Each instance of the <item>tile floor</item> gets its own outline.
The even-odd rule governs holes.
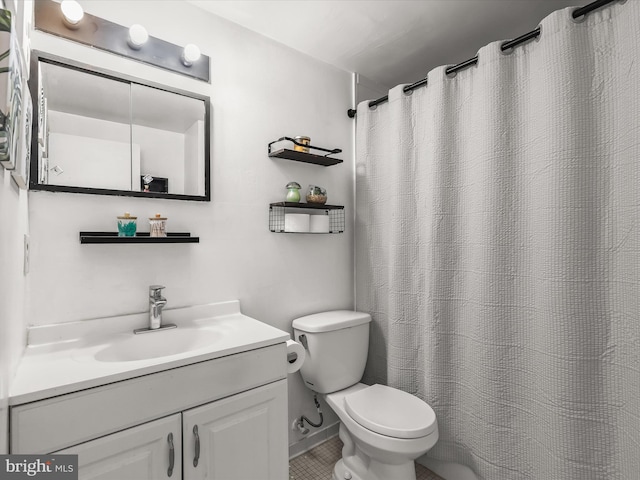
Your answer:
[[[333,467],[341,456],[342,443],[339,438],[335,436],[290,461],[289,480],[331,480]],[[420,465],[416,464],[416,472],[417,480],[443,480],[442,478]]]

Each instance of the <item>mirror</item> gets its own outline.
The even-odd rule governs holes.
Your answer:
[[[32,89],[38,109],[38,122],[34,122],[32,154],[31,189],[115,195],[139,196],[210,201],[209,156],[209,98],[83,66],[34,52]]]

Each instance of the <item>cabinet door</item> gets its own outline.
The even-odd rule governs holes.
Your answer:
[[[184,464],[184,480],[206,479],[213,480],[286,480],[288,476],[287,381],[282,380],[277,382],[242,393],[183,412]]]
[[[162,479],[181,480],[182,445],[181,432],[181,414],[174,415],[154,421],[56,452],[60,454],[78,454],[79,480],[158,480]]]

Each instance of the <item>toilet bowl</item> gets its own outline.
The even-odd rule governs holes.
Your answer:
[[[306,386],[315,392],[321,394],[340,419],[339,435],[344,444],[341,460],[334,467],[333,480],[415,480],[415,459],[427,452],[438,441],[438,429],[435,414],[427,403],[408,393],[383,385],[367,385],[360,382],[367,359],[370,316],[365,313],[341,310],[321,313],[298,318],[293,323],[295,339],[306,348],[306,358],[300,371]]]
[[[359,383],[347,389],[324,395],[326,402],[338,416],[340,420],[340,437],[344,444],[341,461],[336,464],[333,475],[334,480],[415,480],[415,467],[414,460],[428,451],[438,441],[438,430],[435,414],[427,404],[405,392],[381,385],[370,386]]]

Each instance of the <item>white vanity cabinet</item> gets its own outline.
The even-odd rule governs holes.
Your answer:
[[[288,442],[279,442],[278,435],[287,423],[287,412],[280,407],[286,404],[287,394],[286,381],[282,381],[183,412],[184,470],[184,480],[249,480],[280,479],[284,480],[288,478]]]
[[[166,418],[154,421],[113,434],[53,453],[60,454],[78,454],[79,478],[87,480],[151,480],[180,479],[182,470],[181,417],[179,413]]]
[[[52,453],[79,454],[79,479],[123,480],[164,479],[257,480],[287,480],[288,474],[287,375],[285,342],[273,345],[129,379],[11,407],[11,453],[37,454]]]
[[[154,421],[53,453],[64,454],[79,454],[79,478],[86,480],[151,480],[170,479],[199,480],[203,479],[222,480],[249,480],[286,479],[288,474],[287,452],[287,442],[278,441],[278,434],[287,423],[286,410],[287,388],[285,380],[277,382],[198,407],[166,418]]]

